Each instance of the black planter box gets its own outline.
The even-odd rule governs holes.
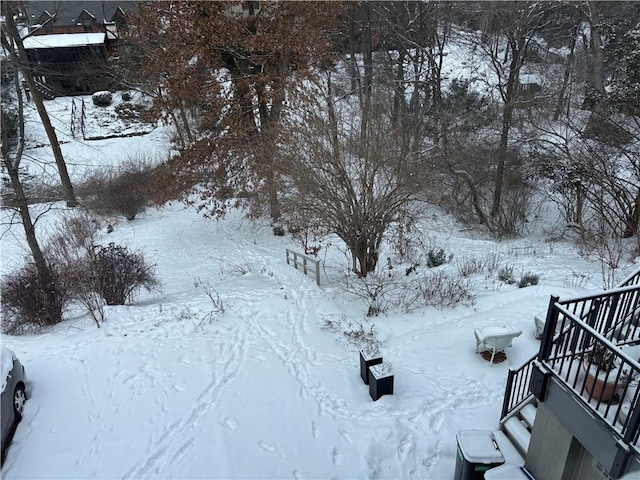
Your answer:
[[[381,364],[377,366],[373,366],[369,368],[369,392],[372,399],[376,401],[383,395],[393,394],[394,386],[394,375]]]
[[[360,351],[360,374],[362,379],[365,384],[369,384],[369,367],[374,365],[381,364],[383,361],[382,357],[377,354],[371,354],[365,351]]]

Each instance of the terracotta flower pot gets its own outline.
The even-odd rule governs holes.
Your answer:
[[[616,385],[616,378],[619,376],[617,370],[610,371],[606,382],[605,379],[607,372],[601,371],[596,377],[596,367],[592,366],[583,365],[583,369],[586,373],[585,388],[592,398],[604,402],[610,402],[618,392],[622,390],[626,385],[626,379],[624,376],[620,376]]]

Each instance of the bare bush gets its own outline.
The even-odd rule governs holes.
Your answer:
[[[456,264],[458,269],[458,273],[463,277],[468,277],[486,272],[489,276],[496,272],[500,266],[502,261],[499,252],[492,252],[479,257],[466,255],[457,258]]]
[[[62,321],[63,313],[71,297],[71,292],[67,289],[67,285],[61,280],[59,269],[53,265],[48,265],[52,274],[48,282],[44,283],[34,264],[27,264],[26,266],[4,278],[2,282],[2,331],[9,334],[20,334],[37,331],[44,327],[52,326]]]
[[[578,245],[578,251],[580,255],[589,258],[595,258],[600,265],[603,288],[612,288],[617,284],[618,274],[624,258],[628,252],[623,239],[610,237],[605,233],[606,229],[602,228],[598,233],[581,239]]]
[[[127,220],[131,221],[139,214],[143,212],[152,201],[152,192],[150,187],[154,182],[155,170],[151,159],[143,158],[134,158],[124,163],[115,171],[105,171],[95,172],[80,189],[85,205],[97,212],[104,214],[116,214],[123,215]]]
[[[481,273],[484,269],[484,264],[481,258],[465,255],[458,258],[456,262],[458,273],[463,277],[467,277]]]
[[[432,306],[438,308],[451,308],[460,304],[470,306],[475,303],[475,297],[473,293],[473,285],[471,281],[456,274],[452,274],[442,270],[424,276],[418,277],[412,282],[411,289],[406,292],[403,301],[404,308],[408,311],[425,306]]]
[[[326,331],[342,335],[341,340],[347,344],[354,347],[359,350],[378,351],[380,347],[383,343],[377,339],[377,334],[374,324],[370,325],[366,330],[364,324],[353,320],[348,320],[345,314],[326,315],[322,317],[323,324],[321,328]]]
[[[97,242],[98,223],[86,213],[64,219],[58,233],[52,237],[47,246],[47,253],[61,268],[62,273],[61,278],[67,285],[75,300],[78,301],[99,327],[105,317],[104,308],[105,300],[96,292],[91,280],[91,268],[95,260],[95,246]]]
[[[154,267],[146,262],[142,254],[138,252],[132,253],[125,247],[111,243],[106,247],[98,247],[91,269],[89,280],[96,291],[102,295],[108,305],[122,305],[131,300],[135,293],[142,288],[151,291],[158,288],[160,284],[155,275]]]
[[[220,271],[223,276],[227,276],[228,275],[238,277],[245,275],[255,270],[255,266],[250,263],[251,262],[245,260],[239,263],[233,262],[223,258],[219,258],[219,265]]]
[[[385,275],[380,275],[371,273],[366,277],[359,277],[355,278],[349,275],[345,276],[343,284],[347,292],[366,300],[368,304],[366,315],[368,317],[376,316],[387,311],[393,305],[397,303],[400,292],[402,289],[402,284],[393,274]]]
[[[502,257],[500,253],[496,251],[485,254],[484,261],[485,269],[490,276],[499,269],[502,264]]]
[[[212,310],[204,316],[203,321],[207,321],[212,322],[216,316],[220,316],[225,312],[226,308],[218,292],[211,284],[208,280],[203,281],[197,277],[194,281],[195,288],[200,289],[206,294],[210,301],[212,306]]]
[[[408,216],[402,219],[389,231],[389,242],[391,245],[399,263],[407,263],[418,264],[422,262],[421,253],[425,249],[423,244],[420,239],[414,218]]]

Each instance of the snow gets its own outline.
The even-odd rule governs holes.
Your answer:
[[[162,293],[143,293],[133,305],[106,307],[106,320],[99,330],[82,310],[72,311],[64,322],[38,335],[2,336],[2,344],[14,350],[27,370],[30,397],[1,473],[5,479],[45,478],[50,479],[161,479],[446,478],[453,476],[457,453],[456,436],[461,430],[497,430],[508,369],[518,366],[538,352],[533,315],[545,311],[551,295],[572,296],[601,288],[601,265],[583,260],[570,243],[547,243],[542,232],[528,238],[497,242],[462,228],[447,216],[433,210],[423,232],[455,258],[440,268],[455,271],[457,258],[497,254],[517,272],[539,272],[540,284],[521,289],[485,275],[473,276],[476,304],[449,309],[423,308],[407,314],[392,308],[385,314],[367,319],[367,303],[346,293],[340,282],[349,263],[337,241],[324,245],[321,285],[285,263],[285,248],[300,249],[290,237],[275,237],[267,222],[250,222],[233,209],[224,219],[212,222],[179,202],[149,210],[132,222],[114,221],[111,234],[104,224],[98,237],[101,243],[115,242],[143,251],[163,283]],[[57,129],[65,140],[63,150],[76,180],[89,167],[107,168],[123,160],[123,151],[166,152],[169,132],[159,126],[143,136],[86,141],[72,138],[62,113],[57,114]],[[385,362],[393,363],[394,393],[373,402],[359,375],[359,346],[350,343],[344,333],[323,328],[329,319],[362,326],[366,332],[374,328]],[[474,329],[498,324],[511,326],[524,332],[508,351],[507,361],[492,366],[475,353]],[[0,269],[3,276],[21,264],[26,248],[20,229],[4,227]],[[26,127],[32,138],[27,158],[51,162],[34,111]],[[68,212],[62,203],[50,210],[34,205],[34,213],[42,213],[37,226],[40,236],[50,233],[59,216]],[[46,104],[54,111],[70,110],[71,99],[57,99]],[[215,310],[206,289],[218,292],[225,311]],[[618,273],[626,275],[634,268],[630,262]],[[0,211],[5,226],[10,211]]]
[[[40,49],[59,48],[83,46],[100,45],[105,43],[106,35],[104,32],[99,33],[79,33],[61,34],[39,35],[33,35],[23,39],[24,48],[28,50],[33,49]]]
[[[496,444],[492,432],[484,430],[475,430],[462,430],[456,435],[458,447],[463,458],[473,464],[490,464],[501,463],[505,461],[503,456]]]
[[[0,376],[2,384],[1,392],[4,392],[7,384],[6,380],[13,367],[13,361],[14,355],[12,351],[2,345],[1,350]]]

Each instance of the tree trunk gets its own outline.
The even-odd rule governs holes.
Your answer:
[[[634,205],[626,220],[626,226],[625,230],[623,234],[623,238],[629,238],[633,236],[638,230],[640,222],[640,189],[638,189],[635,199]]]
[[[575,55],[574,53],[577,40],[577,34],[578,24],[576,23],[572,30],[572,39],[570,52],[567,58],[564,73],[563,82],[558,97],[558,102],[552,120],[557,121],[562,113],[565,100],[565,94],[570,82],[571,76],[573,72],[575,60]]]
[[[502,123],[502,127],[498,152],[493,201],[490,216],[496,218],[500,212],[502,195],[508,150],[508,143],[514,107],[513,103],[521,64],[521,58],[522,52],[517,40],[513,39],[509,41],[512,54],[509,70],[504,98],[504,103]]]
[[[26,51],[14,21],[11,11],[5,18],[5,23],[9,34],[18,50],[17,56],[15,50],[10,50],[17,67],[21,72],[27,84],[51,146],[61,181],[65,198],[69,207],[74,207],[78,205],[58,139],[47,112],[41,94],[36,85],[31,71],[28,64]]]
[[[368,244],[367,240],[358,240],[352,244],[349,248],[352,254],[353,260],[353,271],[360,277],[365,278],[370,272],[374,272],[377,265],[379,255],[377,249],[373,246]]]
[[[19,174],[19,166],[21,161],[24,148],[24,124],[23,103],[18,76],[16,71],[14,77],[14,81],[18,99],[18,108],[19,142],[14,161],[11,161],[8,149],[8,136],[5,124],[2,125],[2,158],[11,182],[12,187],[16,198],[15,200],[27,241],[40,281],[46,292],[48,304],[52,306],[56,305],[55,293],[50,289],[45,287],[51,284],[53,278],[43,253],[40,247],[35,234],[35,227],[29,211],[28,201],[21,182]]]
[[[585,136],[596,136],[606,133],[606,127],[608,110],[604,85],[604,47],[600,22],[600,15],[598,9],[597,2],[589,2],[589,6],[591,33],[591,57],[589,77],[591,79],[592,91],[585,93],[585,101],[588,94],[590,95],[590,102],[592,105],[592,112],[589,118],[585,131]]]
[[[179,108],[180,117],[182,121],[183,125],[183,129],[190,144],[194,144],[194,139],[190,128],[189,123],[184,106],[184,105],[181,101]]]

